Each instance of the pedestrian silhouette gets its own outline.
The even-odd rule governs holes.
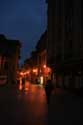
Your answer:
[[[50,97],[54,88],[53,84],[51,80],[47,80],[47,82],[45,86],[45,90],[47,101],[48,105],[50,101]]]
[[[23,77],[22,80],[22,85],[26,84],[25,83],[25,77]]]

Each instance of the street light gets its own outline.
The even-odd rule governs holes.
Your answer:
[[[38,69],[33,69],[33,71],[32,69],[33,73],[37,74],[38,73]]]
[[[44,64],[43,67],[44,68],[48,67]]]

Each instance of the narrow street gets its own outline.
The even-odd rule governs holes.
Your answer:
[[[10,88],[0,88],[1,89],[0,98],[0,123],[2,123],[2,125],[6,124],[13,125],[46,125],[47,119],[47,106],[45,94],[44,90],[41,86],[35,85],[31,85],[27,82],[24,87],[23,89],[21,85],[17,88],[16,87]]]
[[[80,123],[83,123],[83,99],[78,96],[58,91],[57,90],[56,94],[51,97],[51,101],[49,105],[47,105],[46,99],[45,92],[42,86],[30,84],[27,81],[25,85],[26,86],[19,85],[18,87],[14,86],[10,87],[1,87],[0,90],[0,124],[3,125],[7,124],[12,125],[56,125],[54,124],[59,125],[63,124],[66,125],[80,125]]]

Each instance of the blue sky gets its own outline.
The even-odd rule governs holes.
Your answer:
[[[0,0],[0,34],[4,34],[7,38],[12,39],[16,39],[20,40],[22,44],[21,53],[21,58],[22,58],[20,62],[23,62],[24,59],[30,56],[30,52],[35,49],[35,46],[40,37],[45,30],[47,25],[47,4],[46,6],[45,0]]]

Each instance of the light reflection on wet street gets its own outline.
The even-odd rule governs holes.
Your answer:
[[[0,107],[1,112],[0,113],[1,121],[3,125],[7,123],[13,125],[46,125],[47,119],[47,107],[45,94],[44,90],[41,86],[35,85],[30,85],[27,81],[26,83],[23,87],[21,83],[17,89],[16,87],[11,89],[7,90],[6,89],[1,93],[0,98],[3,98],[0,101],[0,105],[1,109]]]
[[[0,124],[3,125],[7,124],[10,125],[54,125],[52,124],[61,125],[61,124],[68,125],[80,125],[80,120],[83,124],[82,115],[83,117],[83,99],[78,96],[74,95],[73,95],[70,93],[66,93],[58,91],[54,94],[56,95],[51,96],[51,101],[49,105],[47,105],[46,99],[45,92],[43,87],[38,85],[29,84],[29,82],[26,82],[25,86],[24,84],[23,86],[21,82],[17,87],[13,85],[12,87],[6,87],[0,88]]]

